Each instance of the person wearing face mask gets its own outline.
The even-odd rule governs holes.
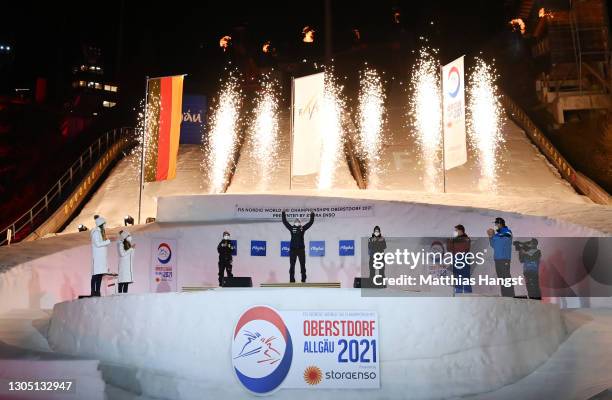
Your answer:
[[[374,258],[375,254],[383,253],[386,248],[386,242],[384,237],[382,236],[380,226],[375,226],[372,234],[368,241],[369,267],[369,279],[372,280],[375,276],[379,275],[384,277],[384,266],[377,270],[374,267]],[[372,282],[373,287],[377,285]]]
[[[511,278],[510,269],[513,236],[512,235],[512,231],[507,227],[503,218],[497,217],[494,222],[494,229],[488,229],[487,232],[490,244],[494,252],[494,257],[495,267],[498,278]],[[507,297],[514,297],[515,294],[513,286],[507,287],[501,285],[501,295]]]
[[[111,241],[107,239],[105,228],[106,220],[102,217],[98,216],[95,220],[95,226],[90,233],[92,249],[92,266],[91,289],[91,296],[99,297],[101,294],[100,290],[103,276],[109,272],[109,269],[107,263],[107,255],[108,247],[111,243]]]
[[[132,237],[128,231],[119,231],[119,239],[117,243],[119,264],[118,267],[118,289],[119,293],[128,293],[128,285],[133,282],[133,262],[134,252],[136,245],[132,241]]]
[[[282,212],[282,221],[284,225],[291,233],[289,258],[290,256],[290,267],[289,272],[290,278],[290,282],[295,282],[295,268],[296,258],[299,259],[301,274],[301,282],[306,282],[305,250],[304,237],[305,232],[313,225],[315,216],[314,212],[311,212],[309,222],[302,226],[301,222],[298,217],[294,220],[294,224],[292,225],[288,222],[285,211]]]
[[[232,254],[234,249],[233,245],[231,241],[229,232],[225,231],[223,234],[223,238],[218,245],[217,250],[219,255],[218,268],[219,286],[222,286],[224,275],[227,271],[227,277],[229,278],[233,277],[232,270],[232,264],[233,258]]]
[[[466,234],[464,225],[459,224],[454,227],[453,236],[448,242],[447,250],[453,254],[453,275],[462,281],[470,278],[471,270],[470,264],[465,261],[465,255],[470,252],[471,242],[470,237]],[[471,285],[456,284],[455,287],[455,293],[472,293]]]

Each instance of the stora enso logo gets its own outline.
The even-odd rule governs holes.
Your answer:
[[[293,352],[291,336],[282,318],[276,310],[266,306],[256,306],[245,311],[239,319],[234,330],[232,346],[232,362],[237,378],[246,389],[256,394],[265,394],[273,391],[279,387],[288,374],[293,359]]]

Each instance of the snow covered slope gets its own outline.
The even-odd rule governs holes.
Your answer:
[[[447,171],[447,194],[423,193],[422,166],[419,162],[415,140],[409,135],[410,131],[398,122],[389,126],[383,152],[382,172],[375,188],[383,191],[398,190],[409,192],[412,201],[435,202],[441,201],[445,204],[468,204],[477,207],[488,207],[500,204],[510,206],[521,203],[531,203],[533,210],[543,213],[554,212],[557,206],[563,209],[567,203],[572,210],[567,214],[577,215],[583,206],[592,203],[585,197],[577,194],[567,182],[563,180],[518,127],[508,119],[504,127],[505,147],[499,178],[499,189],[497,195],[477,189],[479,173],[474,156],[470,153],[466,165]],[[81,223],[91,227],[94,214],[101,214],[107,218],[109,226],[121,226],[126,213],[136,217],[138,210],[138,167],[133,156],[129,156],[118,164],[107,179],[65,231],[74,232]],[[180,146],[177,178],[171,181],[148,183],[143,196],[143,218],[156,215],[156,199],[161,196],[207,193],[207,185],[204,171],[201,166],[203,155],[197,144]],[[286,191],[289,187],[289,128],[285,117],[280,125],[283,129],[279,146],[278,164],[270,167],[272,176],[267,188],[260,185],[259,173],[254,166],[254,157],[250,142],[246,141],[228,193],[254,193]],[[355,183],[349,172],[346,162],[342,159],[337,171],[333,192],[340,190],[355,190],[351,197],[372,196],[371,191],[357,191]],[[316,185],[316,176],[294,177],[293,190],[315,189]],[[318,191],[309,191],[310,195],[324,194]],[[386,199],[394,195],[380,194]],[[555,202],[555,207],[550,207],[552,198]]]

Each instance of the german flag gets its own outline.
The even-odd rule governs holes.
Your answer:
[[[180,127],[182,120],[182,105],[183,83],[184,75],[148,79],[148,83],[145,128],[147,132],[144,166],[144,182],[150,182],[171,179],[175,178],[180,132]]]

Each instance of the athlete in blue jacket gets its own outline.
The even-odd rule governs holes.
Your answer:
[[[496,273],[499,278],[511,278],[510,269],[512,246],[512,231],[507,227],[503,218],[497,217],[494,222],[495,226],[495,230],[491,229],[488,230],[489,241],[494,253],[494,258]],[[509,287],[501,286],[501,295],[507,297],[514,297],[514,287]]]

